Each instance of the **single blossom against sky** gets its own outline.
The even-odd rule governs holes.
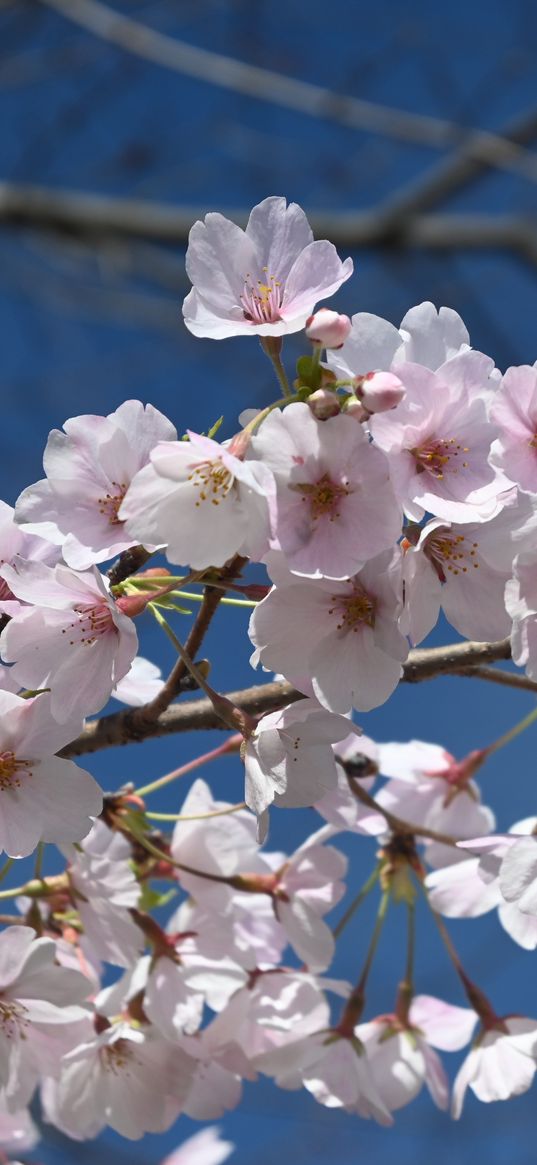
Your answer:
[[[301,330],[318,302],[332,295],[352,273],[353,265],[350,257],[342,263],[333,245],[326,241],[315,241],[304,212],[295,202],[287,206],[284,197],[269,197],[253,208],[245,231],[220,214],[212,213],[192,226],[186,260],[187,273],[194,287],[184,301],[183,312],[186,325],[194,335],[216,339],[239,335],[279,336]]]

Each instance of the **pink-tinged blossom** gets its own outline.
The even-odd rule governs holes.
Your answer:
[[[247,811],[207,818],[206,814],[228,809],[230,803],[213,800],[211,791],[203,780],[198,779],[193,784],[182,806],[181,815],[186,820],[178,820],[174,828],[171,845],[171,853],[174,860],[209,874],[231,877],[245,871],[258,874],[265,874],[273,872],[256,845],[255,819]],[[177,875],[182,886],[195,901],[216,912],[226,907],[233,890],[230,886],[191,874],[178,868]]]
[[[234,1143],[221,1139],[220,1130],[216,1125],[201,1130],[185,1141],[162,1161],[161,1165],[221,1165],[231,1154],[235,1148]]]
[[[44,538],[23,532],[15,523],[14,518],[15,512],[13,508],[0,500],[0,565],[11,564],[17,558],[45,563],[51,566],[56,564],[61,556],[61,549]],[[19,611],[21,604],[15,597],[4,579],[0,577],[0,612],[12,616]]]
[[[342,264],[333,245],[326,241],[313,241],[313,235],[303,210],[293,202],[287,207],[285,197],[269,197],[253,208],[245,231],[219,213],[211,213],[191,228],[185,266],[193,287],[183,304],[184,323],[194,335],[216,339],[239,335],[279,336],[301,330],[317,302],[332,295],[353,272],[353,263],[349,257]]]
[[[516,904],[522,914],[537,915],[537,823],[536,817],[528,817],[514,824],[508,834],[473,839],[463,842],[460,847],[479,855],[479,872],[484,882],[497,884],[502,897],[507,903]]]
[[[62,1059],[60,1079],[56,1080],[47,1079],[42,1090],[42,1099],[45,1118],[75,1140],[83,1140],[95,1137],[108,1125],[130,1140],[138,1139],[146,1132],[163,1132],[174,1122],[188,1094],[196,1064],[183,1050],[154,1035],[151,1029],[134,1028],[121,1021],[82,1043]]]
[[[0,934],[0,1087],[4,1088],[8,1107],[15,1112],[28,1102],[41,1075],[57,1075],[61,1056],[87,1036],[91,1026],[89,1011],[81,1005],[87,998],[89,990],[88,980],[78,972],[57,965],[55,961],[55,943],[49,938],[37,938],[34,930],[26,926],[11,926]]]
[[[269,509],[275,490],[274,480],[268,467],[258,462],[243,462],[211,438],[189,432],[189,440],[181,442],[161,442],[152,451],[150,461],[134,478],[120,509],[120,518],[126,522],[126,530],[136,542],[164,545],[169,562],[201,569],[210,566],[222,566],[235,552],[258,558],[268,549]]]
[[[60,725],[51,716],[51,698],[48,692],[28,700],[7,692],[0,692],[0,850],[15,858],[29,856],[40,841],[63,843],[78,841],[87,834],[91,826],[91,817],[98,814],[102,807],[102,793],[91,775],[69,760],[53,755],[76,736],[81,726],[80,720]]]
[[[228,1111],[237,1107],[242,1097],[242,1077],[256,1079],[242,1053],[236,1049],[220,1044],[209,1027],[194,1035],[181,1037],[181,1046],[196,1064],[188,1095],[182,1105],[182,1112],[195,1120],[213,1120],[221,1117]]]
[[[132,850],[127,839],[120,833],[111,831],[103,821],[97,820],[80,847],[63,848],[70,861],[68,869],[69,881],[74,907],[78,912],[83,929],[82,946],[91,957],[123,967],[131,966],[145,945],[141,930],[135,925],[129,911],[138,906],[141,890],[131,866]]]
[[[274,911],[284,928],[289,942],[298,956],[311,971],[318,972],[325,970],[331,963],[335,953],[335,943],[332,931],[324,921],[323,915],[328,912],[338,903],[345,892],[345,886],[342,880],[346,873],[348,859],[334,847],[322,844],[324,830],[308,839],[284,864],[278,875],[274,893]]]
[[[365,313],[358,313],[352,317],[352,330],[342,349],[336,355],[328,354],[328,363],[340,377],[364,376],[371,371],[380,370],[398,372],[397,366],[405,362],[411,362],[435,370],[461,352],[468,349],[469,337],[463,322],[456,312],[446,307],[437,310],[431,302],[425,302],[410,309],[402,321],[399,329],[381,317]]]
[[[347,578],[380,552],[394,545],[400,535],[401,517],[390,482],[387,459],[370,444],[361,427],[342,414],[319,422],[305,403],[297,402],[280,411],[273,409],[251,441],[251,455],[273,470],[277,488],[273,514],[273,548],[282,550],[289,568],[293,573],[310,577]]]
[[[467,1088],[471,1089],[479,1100],[485,1103],[507,1099],[527,1091],[531,1086],[537,1066],[537,1021],[521,1017],[506,1017],[497,1021],[497,1025],[489,1027],[481,1032],[457,1074],[453,1088],[452,1116],[456,1119],[460,1118]]]
[[[518,556],[515,560],[513,568],[513,577],[507,582],[505,590],[505,603],[507,611],[513,621],[511,633],[511,650],[513,661],[520,667],[524,667],[529,678],[537,680],[537,554],[532,550]]]
[[[63,558],[69,566],[81,570],[112,557],[133,545],[133,540],[125,534],[124,524],[117,513],[132,478],[148,462],[150,452],[159,441],[177,439],[176,429],[166,417],[151,405],[144,406],[137,400],[128,400],[108,416],[86,415],[69,419],[64,426],[65,433],[55,429],[50,433],[44,455],[45,479],[25,489],[16,503],[16,521],[26,529],[61,545]]]
[[[382,1125],[392,1125],[392,1118],[375,1085],[365,1048],[357,1039],[349,1039],[334,1031],[324,1030],[291,1042],[256,1058],[255,1065],[264,1073],[275,1077],[276,1083],[287,1089],[297,1088],[302,1084],[314,1097],[318,1103],[330,1108],[344,1108],[365,1118],[373,1118]]]
[[[403,571],[405,583],[405,608],[400,625],[408,634],[413,644],[419,644],[435,626],[441,610],[454,628],[464,637],[481,641],[499,640],[509,634],[511,623],[504,601],[505,584],[511,572],[497,570],[487,559],[487,544],[506,536],[503,512],[490,522],[457,525],[434,518],[424,526],[415,545],[406,542]]]
[[[411,823],[461,839],[487,834],[494,828],[495,820],[491,810],[481,804],[479,788],[471,778],[482,756],[474,754],[460,762],[440,746],[419,741],[379,745],[379,770],[382,775],[392,778],[376,796],[377,803],[390,812]],[[461,859],[455,848],[436,842],[427,842],[425,850],[426,859],[432,866],[444,866]]]
[[[378,747],[369,737],[362,735],[358,741],[353,733],[345,740],[333,746],[336,759],[337,785],[316,802],[314,808],[328,823],[338,830],[347,830],[374,835],[385,832],[386,826],[385,819],[360,803],[350,788],[349,777],[359,780],[360,787],[369,792],[373,786],[378,770]]]
[[[305,333],[307,338],[315,345],[328,349],[338,349],[343,345],[351,330],[351,321],[348,316],[340,314],[327,308],[321,308],[306,321]]]
[[[425,1083],[435,1104],[442,1109],[447,1109],[449,1102],[449,1083],[441,1061],[434,1049],[457,1051],[470,1041],[478,1017],[472,1009],[456,1007],[430,996],[416,996],[412,1001],[406,1022],[402,1022],[396,1015],[386,1015],[360,1025],[354,1030],[356,1035],[365,1048],[369,1067],[374,1084],[387,1109],[392,1112],[411,1102],[419,1093]]]
[[[170,931],[195,931],[197,948],[208,959],[218,961],[220,966],[225,965],[226,960],[231,960],[236,965],[251,971],[261,964],[277,965],[287,944],[287,936],[275,915],[272,898],[266,894],[255,894],[243,892],[229,893],[225,903],[218,909],[213,909],[202,901],[198,904],[191,900],[182,904],[167,926]]]
[[[331,745],[345,738],[349,733],[349,723],[346,718],[328,711],[312,699],[304,699],[262,717],[248,739],[244,753],[245,773],[245,800],[250,809],[259,817],[274,803],[279,806],[294,808],[313,805],[327,791],[335,787],[337,778],[335,760]],[[355,728],[358,737],[360,730]]]
[[[136,656],[124,678],[117,684],[112,693],[112,697],[125,704],[136,707],[151,701],[158,695],[162,688],[164,681],[160,668],[155,664],[141,656]]]
[[[211,1039],[237,1046],[250,1061],[255,1061],[258,1056],[276,1048],[283,1049],[283,1060],[290,1043],[327,1026],[329,1022],[329,1007],[322,989],[322,981],[307,973],[282,969],[277,971],[257,972],[252,975],[249,984],[235,993],[227,1006],[210,1024]]]
[[[500,436],[493,446],[492,459],[521,490],[531,493],[537,492],[537,366],[510,367],[505,374],[497,391],[491,413],[492,418],[500,431]]]
[[[387,455],[395,493],[409,518],[420,522],[426,512],[450,522],[486,521],[502,508],[499,496],[510,484],[489,462],[490,449],[497,430],[488,421],[484,396],[493,366],[492,361],[481,353],[466,352],[446,362],[435,373],[417,364],[398,365],[398,371],[407,391],[404,399],[396,410],[372,416],[370,426],[375,443]]]
[[[402,674],[402,664],[408,655],[408,643],[396,626],[401,609],[401,569],[399,549],[393,553],[389,551],[377,556],[352,578],[345,581],[322,580],[275,587],[257,607],[250,621],[249,634],[256,648],[251,660],[254,665],[260,662],[269,669],[281,672],[307,694],[314,694],[327,709],[346,713],[351,705],[362,711],[368,711],[386,701],[395,688]]]
[[[14,664],[13,671],[15,678],[32,690],[51,687],[51,713],[61,724],[77,714],[86,715],[99,711],[105,704],[117,682],[127,674],[137,650],[138,640],[132,620],[122,613],[110,594],[107,583],[94,566],[90,571],[76,572],[61,564],[52,569],[44,565],[18,560],[10,567],[1,568],[0,573],[18,598],[31,605],[21,609],[4,630],[0,639],[0,650],[4,661]]]

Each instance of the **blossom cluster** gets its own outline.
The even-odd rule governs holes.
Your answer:
[[[316,304],[336,292],[353,270],[328,241],[315,242],[303,211],[272,197],[253,209],[245,232],[217,213],[194,225],[186,261],[193,288],[184,303],[185,324],[194,335],[216,339],[254,334],[275,367],[279,396],[259,410],[246,408],[232,437],[178,430],[155,408],[130,399],[108,416],[75,416],[50,434],[44,456],[45,479],[24,490],[13,508],[0,502],[0,847],[11,864],[54,842],[64,859],[62,873],[31,878],[16,893],[19,913],[0,934],[0,1144],[9,1150],[34,1143],[28,1105],[38,1089],[45,1119],[76,1140],[95,1137],[107,1124],[129,1139],[169,1128],[181,1113],[211,1122],[239,1102],[243,1082],[265,1073],[286,1089],[305,1087],[319,1103],[386,1124],[426,1086],[440,1109],[450,1106],[450,1084],[438,1052],[455,1052],[474,1041],[455,1078],[450,1107],[458,1118],[468,1086],[483,1101],[504,1099],[529,1088],[537,1067],[537,1020],[497,1013],[451,952],[468,1007],[416,992],[409,965],[386,1014],[365,1018],[366,988],[377,932],[356,985],[330,976],[338,932],[324,918],[346,895],[347,859],[333,842],[345,832],[372,850],[372,875],[363,895],[380,885],[379,930],[390,900],[404,903],[412,920],[416,895],[423,891],[437,917],[472,917],[497,908],[500,923],[520,948],[537,948],[537,818],[529,818],[496,835],[494,812],[482,803],[475,775],[497,743],[458,761],[442,747],[419,741],[377,744],[351,720],[385,703],[399,684],[410,652],[434,629],[441,611],[459,636],[481,642],[509,640],[512,660],[537,681],[537,365],[498,370],[489,357],[475,350],[457,313],[425,303],[410,309],[399,327],[363,311],[351,318]],[[215,716],[234,732],[214,753],[237,752],[244,771],[244,803],[215,800],[205,780],[194,781],[169,837],[155,827],[144,800],[154,787],[103,794],[91,774],[72,759],[91,749],[86,722],[115,698],[131,706],[132,739],[141,739],[181,690],[177,669],[205,692]],[[251,663],[279,675],[280,697],[250,713],[215,691],[169,624],[184,597],[250,606]],[[266,849],[271,808],[314,807],[319,827],[292,854]],[[166,684],[155,664],[141,657],[135,619],[153,615],[178,648],[179,660]],[[282,360],[283,336],[303,330],[306,349],[290,385]]]

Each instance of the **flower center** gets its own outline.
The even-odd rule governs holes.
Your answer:
[[[116,631],[111,609],[106,602],[93,604],[77,604],[73,610],[77,617],[68,627],[62,629],[62,634],[70,635],[69,642],[70,646],[92,646],[100,638],[112,631]]]
[[[17,758],[12,750],[6,750],[0,753],[0,792],[11,789],[17,789],[21,788],[21,778],[18,774],[23,772],[28,776],[32,776],[31,767],[31,761],[21,758]]]
[[[7,1000],[0,999],[0,1031],[3,1037],[8,1040],[21,1039],[26,1039],[26,1030],[29,1026],[29,1022],[25,1017],[28,1011],[22,1004]]]
[[[446,570],[454,576],[461,574],[468,573],[469,566],[478,569],[480,564],[476,560],[479,543],[475,542],[470,542],[465,536],[452,534],[447,530],[439,530],[436,534],[428,539],[424,548],[424,552],[432,565],[442,583],[446,582]]]
[[[423,445],[410,451],[416,462],[416,472],[420,474],[426,471],[438,480],[442,480],[446,473],[457,473],[460,468],[468,468],[468,461],[454,461],[462,454],[469,453],[469,448],[461,445],[455,437],[443,439],[430,439]]]
[[[100,514],[107,518],[110,525],[123,525],[122,521],[118,516],[118,512],[127,491],[128,486],[127,483],[118,483],[112,480],[111,485],[118,492],[112,493],[108,492],[102,496],[97,498],[97,505]]]
[[[132,1048],[127,1040],[119,1039],[116,1042],[100,1049],[100,1058],[104,1072],[109,1072],[116,1076],[128,1069],[134,1058]]]
[[[194,488],[199,490],[198,499],[195,503],[196,507],[208,500],[214,505],[219,505],[231,490],[235,479],[232,474],[220,460],[201,462],[193,469],[188,478]]]
[[[338,617],[337,629],[356,632],[364,626],[374,627],[376,610],[376,599],[368,594],[360,584],[356,583],[350,595],[332,595],[332,605],[329,609],[329,614],[334,614]]]
[[[321,517],[328,516],[329,520],[333,521],[340,516],[339,504],[341,499],[348,496],[350,492],[349,485],[333,482],[328,475],[324,474],[316,483],[296,483],[289,487],[302,495],[302,501],[308,501],[310,505],[311,518],[315,522]]]
[[[280,313],[283,297],[282,283],[273,274],[269,274],[268,267],[263,267],[263,279],[259,279],[253,282],[249,273],[246,274],[243,293],[240,298],[243,306],[243,313],[246,320],[255,324],[274,323],[280,320]]]

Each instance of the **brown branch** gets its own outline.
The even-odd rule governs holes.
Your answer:
[[[497,684],[531,692],[537,693],[537,682],[526,676],[515,673],[504,671],[496,668],[484,666],[476,666],[453,673],[471,678],[477,678]]]
[[[59,755],[66,757],[74,757],[152,737],[171,735],[184,732],[224,727],[209,699],[202,699],[168,707],[155,722],[133,728],[133,713],[130,709],[89,722],[79,737],[64,748]],[[438,648],[412,650],[403,669],[402,681],[414,683],[445,674],[459,674],[462,667],[467,668],[487,662],[510,658],[510,643],[508,639],[495,643],[465,642]],[[232,703],[250,715],[261,715],[303,698],[303,694],[286,682],[272,682],[225,694]]]
[[[56,190],[31,184],[0,182],[0,219],[11,224],[68,232],[79,236],[122,237],[186,244],[192,223],[212,209],[210,205],[183,206],[74,191],[62,188]],[[537,245],[534,217],[521,215],[453,214],[399,214],[395,226],[391,210],[387,207],[372,211],[334,213],[326,211],[307,212],[315,237],[328,238],[338,246],[361,247],[384,246],[421,249],[461,247],[465,249],[510,248],[535,256]],[[228,216],[242,226],[246,225],[248,213],[244,208],[227,210]]]
[[[188,674],[188,670],[183,659],[178,658],[166,681],[154,699],[131,713],[131,728],[135,735],[153,725],[184,688],[184,682]],[[190,660],[194,660],[201,647],[206,634],[219,604],[226,590],[206,585],[203,597],[198,613],[185,643],[185,651]],[[229,563],[218,572],[218,581],[225,584],[240,576],[241,571],[248,560],[236,554]]]

